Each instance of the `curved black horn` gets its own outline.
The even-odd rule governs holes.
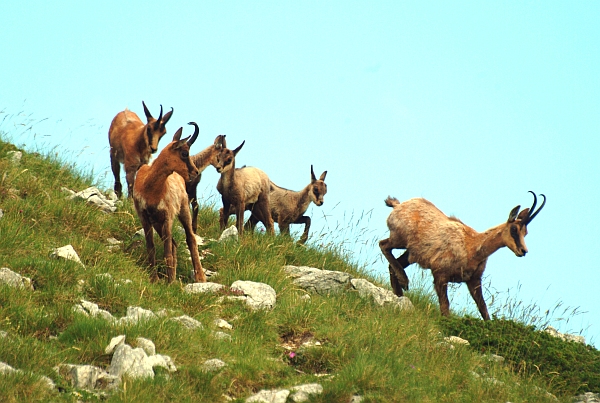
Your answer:
[[[195,130],[193,134],[189,140],[188,140],[187,144],[191,147],[191,145],[195,142],[197,138],[199,133],[199,129],[198,125],[194,122],[190,122],[187,124],[192,125],[196,126],[195,127]]]
[[[523,221],[524,221],[525,225],[529,224],[541,210],[544,206],[546,202],[546,197],[543,193],[539,195],[543,197],[543,201],[541,205],[537,210],[538,211],[534,211],[537,204],[537,198],[536,194],[532,191],[528,191],[534,196],[534,201],[531,208],[530,207],[529,212],[527,216]]]
[[[161,103],[160,108],[160,113],[158,119],[157,117],[157,122],[159,122],[160,123],[162,119],[163,115],[163,107]]]

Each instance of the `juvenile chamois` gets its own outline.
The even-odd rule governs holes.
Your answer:
[[[323,172],[317,181],[312,165],[311,164],[311,180],[310,184],[300,191],[293,191],[278,186],[270,181],[270,210],[273,220],[278,223],[281,234],[290,234],[289,228],[290,224],[305,224],[304,231],[298,242],[303,245],[307,240],[311,222],[310,217],[304,215],[311,202],[318,206],[322,206],[324,202],[323,198],[327,191],[327,185],[324,183],[327,171]],[[247,223],[248,228],[253,229],[259,220],[253,212]]]
[[[217,157],[216,169],[221,175],[216,188],[222,196],[223,207],[220,216],[220,226],[221,230],[225,229],[230,213],[236,214],[236,223],[239,235],[242,236],[244,223],[244,211],[249,210],[263,223],[270,234],[274,234],[274,225],[269,206],[270,194],[270,181],[266,173],[257,168],[251,167],[235,168],[235,157],[244,145],[245,141],[234,150],[223,148]]]
[[[192,228],[195,234],[197,231],[197,219],[199,210],[197,198],[197,188],[201,178],[201,173],[210,165],[216,166],[217,156],[220,151],[226,146],[225,139],[225,135],[218,135],[215,139],[214,143],[198,153],[190,157],[191,160],[198,170],[198,175],[186,183],[186,189],[190,203],[192,204]]]
[[[424,269],[431,269],[434,280],[434,287],[439,299],[441,315],[449,316],[449,302],[447,294],[447,286],[449,282],[459,283],[465,282],[484,320],[490,319],[481,288],[481,281],[488,257],[499,249],[506,246],[520,258],[528,252],[524,239],[527,234],[527,226],[545,205],[546,198],[542,193],[543,203],[536,212],[537,196],[531,191],[534,198],[533,207],[524,209],[519,213],[520,206],[516,206],[510,213],[506,222],[480,233],[453,217],[448,217],[430,202],[422,198],[416,198],[400,203],[396,198],[388,197],[385,201],[386,205],[394,209],[386,221],[390,232],[390,237],[379,242],[380,247],[389,264],[390,280],[394,293],[399,296],[403,296],[403,289],[408,290],[409,281],[404,269],[412,263],[417,263]],[[404,253],[396,259],[391,252],[394,249],[405,249]]]
[[[142,100],[144,110],[147,120],[147,124],[143,124],[138,115],[127,109],[117,114],[113,120],[109,129],[110,156],[112,171],[115,179],[114,190],[118,197],[122,197],[122,185],[120,179],[120,164],[124,165],[128,190],[128,196],[131,197],[136,173],[141,165],[149,163],[151,155],[157,151],[159,141],[166,133],[166,124],[172,116],[173,109],[163,116],[162,104],[158,119],[154,119]]]
[[[157,231],[164,244],[164,256],[167,269],[167,277],[169,284],[175,279],[177,260],[177,246],[172,237],[172,227],[175,217],[178,217],[185,231],[187,245],[191,255],[196,282],[207,282],[199,257],[195,235],[192,230],[190,209],[185,184],[199,173],[189,157],[189,149],[198,136],[199,128],[195,123],[191,122],[195,127],[195,131],[193,135],[181,140],[182,127],[176,132],[171,143],[166,146],[151,165],[142,165],[138,171],[133,194],[134,204],[144,230],[149,263],[151,267],[155,268],[155,248],[153,236],[153,229]],[[158,271],[154,270],[151,280],[155,282],[158,278]]]

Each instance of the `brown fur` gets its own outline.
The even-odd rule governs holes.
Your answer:
[[[274,226],[269,207],[270,193],[270,181],[267,175],[262,170],[252,167],[235,168],[235,157],[245,143],[244,141],[239,147],[234,150],[223,148],[217,157],[216,169],[221,175],[216,188],[222,196],[223,207],[220,216],[220,229],[225,230],[229,216],[229,212],[236,214],[238,234],[242,237],[243,231],[244,210],[249,210],[263,223],[270,234],[274,234]]]
[[[151,267],[155,268],[155,248],[153,234],[153,229],[157,231],[164,244],[164,256],[167,269],[167,278],[169,283],[173,282],[175,278],[177,262],[177,247],[172,237],[172,228],[175,217],[178,217],[185,231],[187,244],[192,258],[196,282],[207,282],[200,260],[195,235],[192,230],[192,223],[185,183],[197,175],[198,171],[189,157],[189,148],[197,138],[198,128],[195,123],[190,123],[196,125],[196,131],[188,142],[188,138],[180,140],[182,128],[177,131],[171,143],[167,145],[151,165],[144,164],[139,169],[135,183],[133,196],[134,204],[144,230],[149,263]],[[158,278],[158,271],[154,270],[151,279],[155,282]]]
[[[465,282],[484,320],[490,320],[481,287],[481,281],[488,257],[500,248],[507,246],[520,258],[528,252],[523,238],[527,235],[527,225],[544,206],[545,201],[537,211],[533,212],[537,199],[534,194],[533,206],[518,213],[520,206],[515,207],[511,212],[507,221],[480,234],[456,218],[447,216],[430,202],[419,197],[400,203],[397,199],[388,197],[385,203],[394,209],[386,221],[390,232],[390,237],[380,241],[380,247],[389,264],[391,284],[395,294],[399,296],[403,296],[403,289],[408,290],[409,281],[404,270],[409,264],[418,263],[423,269],[431,269],[434,279],[434,285],[439,301],[442,315],[449,316],[449,302],[447,294],[447,286],[449,282],[459,283]],[[394,249],[406,249],[398,259],[390,252]]]
[[[110,156],[112,169],[115,180],[114,187],[116,195],[120,198],[122,194],[122,186],[120,180],[120,164],[124,165],[128,190],[128,196],[131,197],[136,173],[141,166],[148,163],[152,154],[157,151],[159,141],[166,133],[166,124],[172,116],[173,110],[162,116],[162,106],[158,120],[152,117],[144,102],[142,102],[147,119],[147,123],[143,124],[137,114],[126,109],[115,116],[109,129]]]
[[[311,222],[310,216],[303,216],[312,201],[318,206],[322,206],[324,202],[323,198],[327,191],[327,186],[324,181],[328,171],[323,172],[317,181],[311,164],[311,180],[310,184],[300,191],[293,191],[278,186],[270,181],[270,209],[273,220],[278,223],[281,234],[290,234],[289,228],[290,224],[305,224],[304,231],[298,242],[303,245],[307,240]],[[259,220],[253,213],[246,224],[248,228],[253,229]]]
[[[197,231],[197,220],[199,208],[197,198],[197,188],[201,178],[201,173],[210,165],[216,166],[217,156],[220,151],[226,146],[225,141],[225,135],[220,135],[215,138],[214,143],[200,152],[190,157],[191,160],[198,169],[198,175],[190,181],[186,183],[186,189],[190,203],[192,204],[192,228],[195,234]]]

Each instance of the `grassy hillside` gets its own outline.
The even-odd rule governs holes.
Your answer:
[[[408,294],[417,308],[409,313],[381,307],[351,292],[326,297],[313,295],[309,302],[300,297],[307,293],[295,287],[280,267],[289,263],[348,272],[369,279],[333,245],[302,247],[285,238],[257,233],[236,243],[210,243],[202,247],[204,268],[220,273],[213,281],[228,285],[237,279],[267,283],[277,291],[277,303],[273,311],[252,311],[237,301],[219,301],[220,294],[190,295],[182,291],[192,266],[186,257],[184,237],[177,232],[180,282],[150,284],[143,241],[132,238],[141,227],[131,203],[126,200],[116,213],[105,214],[82,202],[66,200],[62,187],[79,191],[95,183],[91,176],[51,155],[24,152],[21,163],[12,163],[6,154],[17,147],[0,139],[0,208],[5,213],[0,220],[0,265],[33,279],[34,291],[0,285],[0,329],[9,335],[0,341],[0,360],[25,372],[14,375],[0,375],[0,402],[12,402],[97,400],[96,396],[80,391],[74,394],[70,384],[52,369],[60,363],[85,364],[107,367],[111,358],[103,352],[111,338],[124,333],[131,342],[139,336],[155,341],[157,353],[169,355],[179,370],[171,374],[159,371],[154,379],[140,380],[125,379],[119,390],[105,397],[108,402],[191,401],[221,402],[229,398],[240,402],[260,390],[317,382],[324,387],[323,393],[310,398],[315,402],[348,402],[353,395],[364,396],[364,402],[536,402],[555,401],[546,391],[553,393],[566,402],[579,391],[600,390],[600,361],[597,349],[552,339],[524,325],[456,317],[441,321],[436,300],[418,290]],[[138,306],[155,311],[165,308],[172,310],[172,316],[186,314],[200,321],[205,329],[190,331],[163,318],[130,326],[112,325],[104,320],[77,315],[71,308],[83,298],[119,317],[124,315],[128,306]],[[204,206],[200,212],[199,235],[210,239],[219,237],[218,218],[214,206]],[[72,244],[85,266],[49,257],[53,248]],[[212,334],[216,317],[232,323],[231,341],[217,340]],[[293,357],[282,345],[313,336],[322,346],[294,351]],[[472,341],[470,347],[447,348],[439,344],[444,335],[459,335]],[[201,370],[202,362],[217,357],[228,364],[222,371],[206,373]],[[120,287],[97,274],[110,273],[115,280],[130,279],[132,283]],[[482,352],[502,354],[506,359],[504,365],[491,362]],[[39,379],[40,374],[50,377],[59,388],[50,391]],[[107,240],[111,236],[123,242],[119,250],[109,252]],[[582,368],[586,369],[579,378],[576,371],[565,373],[565,368]]]

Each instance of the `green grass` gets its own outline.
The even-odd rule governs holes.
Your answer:
[[[277,304],[272,311],[253,312],[237,301],[219,300],[220,294],[192,295],[182,292],[192,266],[186,257],[184,236],[177,232],[179,281],[169,286],[165,282],[150,283],[144,243],[132,237],[141,226],[130,201],[126,200],[115,214],[105,214],[84,203],[67,200],[61,186],[79,191],[95,183],[92,177],[53,154],[24,153],[21,163],[14,165],[6,155],[17,147],[0,139],[0,208],[5,212],[0,221],[0,265],[33,279],[35,290],[19,290],[0,284],[0,329],[9,334],[0,344],[0,360],[25,372],[17,375],[0,375],[0,402],[73,402],[77,400],[69,383],[56,374],[52,368],[62,363],[108,366],[111,358],[103,352],[112,337],[126,333],[128,343],[135,345],[136,336],[153,339],[158,353],[171,356],[179,370],[171,375],[158,369],[154,380],[125,380],[120,389],[104,398],[107,402],[192,401],[220,402],[225,394],[239,402],[260,390],[316,382],[323,384],[324,394],[312,397],[312,402],[347,402],[354,393],[365,397],[364,402],[459,402],[554,401],[545,391],[556,394],[563,402],[575,394],[589,390],[599,391],[599,353],[594,348],[562,342],[515,321],[496,320],[486,323],[466,316],[441,320],[436,299],[416,288],[408,294],[417,308],[411,313],[380,307],[352,292],[329,296],[313,295],[309,302],[300,297],[306,293],[295,287],[280,267],[289,264],[343,271],[375,281],[364,269],[351,262],[350,246],[328,241],[323,233],[313,246],[299,246],[290,239],[258,233],[244,237],[240,242],[210,243],[200,248],[210,252],[203,261],[204,268],[220,273],[214,281],[227,285],[238,279],[268,283],[277,291]],[[83,297],[120,318],[129,306],[138,306],[155,311],[165,308],[172,310],[171,316],[186,314],[202,322],[205,329],[192,331],[163,318],[128,326],[112,325],[101,319],[78,316],[71,308]],[[219,238],[217,206],[205,205],[200,211],[198,235],[208,238]],[[75,248],[85,266],[49,257],[53,248],[70,244]],[[216,317],[232,323],[231,341],[216,340],[212,334]],[[450,349],[440,344],[444,334],[466,337],[472,346]],[[212,357],[226,361],[227,367],[217,373],[202,373],[201,364]],[[314,348],[293,348],[293,357],[283,345],[311,337],[323,344]],[[40,374],[53,378],[61,392],[48,390],[39,380]],[[491,364],[482,353],[503,354],[507,364]],[[121,250],[110,252],[106,238],[113,237],[123,242]],[[98,400],[94,395],[78,390],[80,400]],[[110,272],[114,281],[96,275]],[[160,262],[163,252],[158,241],[157,256]],[[129,285],[115,284],[129,278]]]

